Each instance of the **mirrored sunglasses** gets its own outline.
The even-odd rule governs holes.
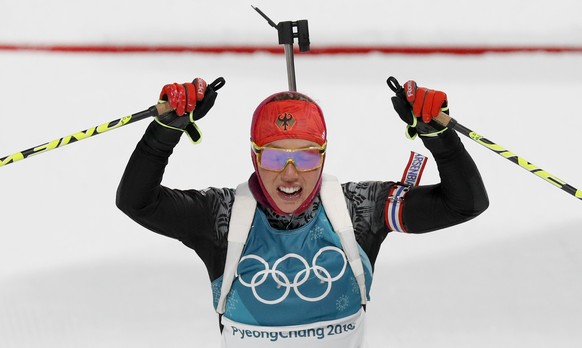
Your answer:
[[[286,167],[288,163],[293,163],[295,167],[298,171],[310,171],[321,167],[326,149],[326,143],[320,147],[310,147],[294,149],[289,149],[270,147],[266,146],[260,147],[253,143],[252,144],[252,148],[257,157],[257,163],[259,167],[271,171],[281,171]]]

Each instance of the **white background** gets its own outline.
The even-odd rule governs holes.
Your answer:
[[[114,204],[116,188],[127,160],[149,121],[143,121],[0,169],[0,347],[217,347],[219,336],[207,274],[196,254],[178,242],[145,230],[118,211]],[[466,138],[462,140],[479,166],[490,196],[491,207],[478,218],[462,225],[422,236],[389,234],[378,259],[369,307],[369,342],[371,347],[579,347],[582,343],[582,276],[582,202]],[[392,109],[385,80],[390,75],[448,92],[452,116],[462,123],[576,187],[582,188],[579,139],[581,130],[582,54],[530,54],[467,56],[428,55],[296,56],[297,88],[317,99],[325,112],[329,130],[329,152],[325,168],[343,181],[399,179],[410,149],[428,154],[420,142],[404,139],[404,126]],[[221,45],[276,44],[276,33],[249,5],[256,5],[275,21],[309,19],[312,47],[342,44],[512,46],[582,45],[581,5],[576,1],[489,1],[478,4],[456,0],[400,2],[388,1],[296,1],[289,3],[226,1],[39,1],[1,1],[0,43],[61,44],[192,44]],[[283,55],[110,54],[72,54],[0,51],[0,157],[145,109],[154,104],[162,85],[201,76],[210,81],[221,75],[227,80],[211,113],[198,123],[204,133],[203,143],[194,147],[185,137],[175,151],[165,174],[164,185],[180,188],[231,187],[246,179],[252,170],[248,147],[250,115],[261,99],[288,86]],[[425,184],[439,182],[436,166],[430,161],[423,180]]]

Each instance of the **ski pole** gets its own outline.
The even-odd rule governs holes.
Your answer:
[[[251,7],[261,15],[269,24],[271,26],[277,29],[278,33],[279,44],[283,44],[286,61],[289,91],[297,91],[294,61],[294,51],[293,46],[294,42],[294,38],[298,38],[299,48],[300,52],[305,52],[310,50],[310,46],[308,26],[308,20],[289,21],[279,22],[277,25],[258,8],[251,5]],[[297,27],[297,31],[293,30]]]
[[[142,111],[108,122],[102,124],[52,141],[0,158],[0,167],[25,159],[29,157],[62,147],[69,144],[95,136],[150,117],[156,117],[173,111],[173,108],[167,103],[160,103]],[[216,91],[221,88],[225,82],[224,78],[220,77],[208,85]]]
[[[464,126],[448,115],[442,112],[433,120],[446,127],[449,127],[466,136],[477,143],[485,147],[542,179],[572,195],[577,198],[582,200],[582,191],[575,188],[561,179],[538,167],[532,163],[479,134]],[[391,90],[398,94],[404,93],[403,88],[394,77],[390,76],[387,81],[387,83]]]

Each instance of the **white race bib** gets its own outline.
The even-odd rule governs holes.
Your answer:
[[[224,328],[222,334],[222,348],[243,348],[282,347],[295,348],[299,347],[320,348],[359,348],[364,347],[365,311],[361,309],[357,313],[342,319],[295,326],[257,326],[238,323],[230,320],[223,316],[222,321]]]

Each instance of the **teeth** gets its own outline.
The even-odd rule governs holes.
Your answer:
[[[279,187],[279,190],[287,194],[292,194],[298,192],[300,189],[300,187]]]

